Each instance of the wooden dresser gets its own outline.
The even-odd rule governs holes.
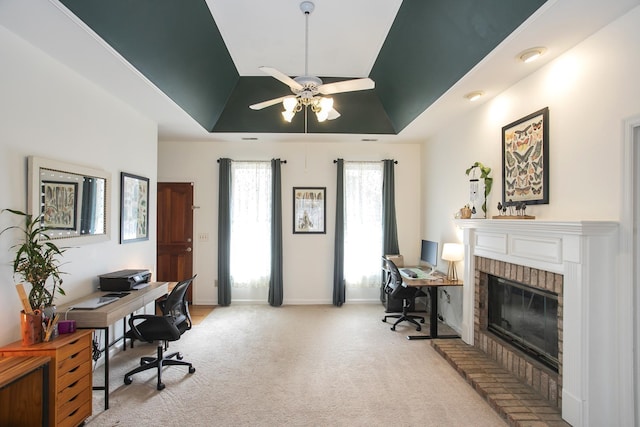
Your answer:
[[[0,426],[24,427],[39,426],[48,427],[48,393],[44,390],[48,391],[49,369],[49,357],[40,356],[36,357],[15,356],[13,357],[0,357]]]
[[[79,330],[73,333],[61,335],[53,340],[28,346],[22,346],[22,340],[0,348],[0,356],[47,356],[51,358],[49,373],[49,420],[51,426],[78,426],[92,414],[92,362],[91,355],[93,330]]]

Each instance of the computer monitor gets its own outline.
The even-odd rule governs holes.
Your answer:
[[[438,252],[438,243],[433,241],[426,240],[422,240],[421,245],[421,250],[420,261],[426,265],[431,270],[427,273],[429,274],[433,273],[437,264]]]

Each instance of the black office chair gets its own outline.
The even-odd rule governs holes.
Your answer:
[[[161,380],[162,367],[170,365],[183,365],[189,367],[188,371],[191,375],[195,370],[191,363],[182,360],[182,353],[175,352],[165,356],[164,352],[168,346],[168,342],[179,340],[182,334],[191,328],[192,324],[188,309],[188,303],[186,299],[186,293],[195,277],[179,282],[174,288],[165,301],[162,306],[163,315],[136,315],[129,318],[130,331],[138,340],[149,342],[158,341],[157,357],[141,357],[140,366],[126,373],[124,377],[124,382],[127,386],[132,383],[132,375],[150,369],[157,369],[157,389],[162,391],[165,387]]]
[[[394,318],[398,319],[390,329],[395,331],[398,324],[405,321],[415,324],[417,332],[421,330],[421,326],[417,321],[424,323],[426,319],[422,316],[412,315],[408,313],[412,301],[420,291],[418,287],[408,287],[404,285],[401,274],[395,264],[390,260],[385,257],[383,257],[388,272],[387,279],[384,290],[391,298],[397,299],[401,299],[403,303],[402,314],[397,314],[385,315],[382,321],[386,322],[388,318]]]

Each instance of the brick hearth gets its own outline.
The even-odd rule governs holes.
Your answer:
[[[459,340],[433,340],[432,345],[483,398],[489,403],[492,408],[512,426],[523,427],[569,427],[569,424],[563,421],[559,409],[530,386],[521,381],[511,372],[503,368],[496,362],[492,360],[482,351]]]
[[[492,408],[512,426],[525,427],[560,426],[570,426],[561,417],[562,357],[562,315],[563,275],[492,259],[480,257],[475,257],[475,286],[474,329],[475,340],[473,346],[466,344],[461,340],[435,340],[431,344],[483,398],[490,404]],[[558,293],[558,301],[559,373],[555,372],[540,363],[491,333],[487,330],[488,292],[488,275],[500,277],[533,287]]]

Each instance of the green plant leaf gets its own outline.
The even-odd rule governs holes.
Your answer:
[[[33,309],[41,308],[52,304],[56,294],[66,295],[61,287],[63,282],[60,276],[62,273],[59,268],[61,264],[59,258],[68,248],[59,248],[55,243],[51,242],[47,232],[51,229],[43,225],[41,215],[35,218],[31,215],[17,210],[9,209],[3,209],[11,213],[24,217],[24,227],[11,226],[0,231],[0,235],[9,229],[19,229],[23,235],[23,241],[12,246],[16,251],[13,263],[14,276],[19,276],[32,285],[29,295],[30,304]],[[52,282],[50,290],[47,286],[48,281]]]

